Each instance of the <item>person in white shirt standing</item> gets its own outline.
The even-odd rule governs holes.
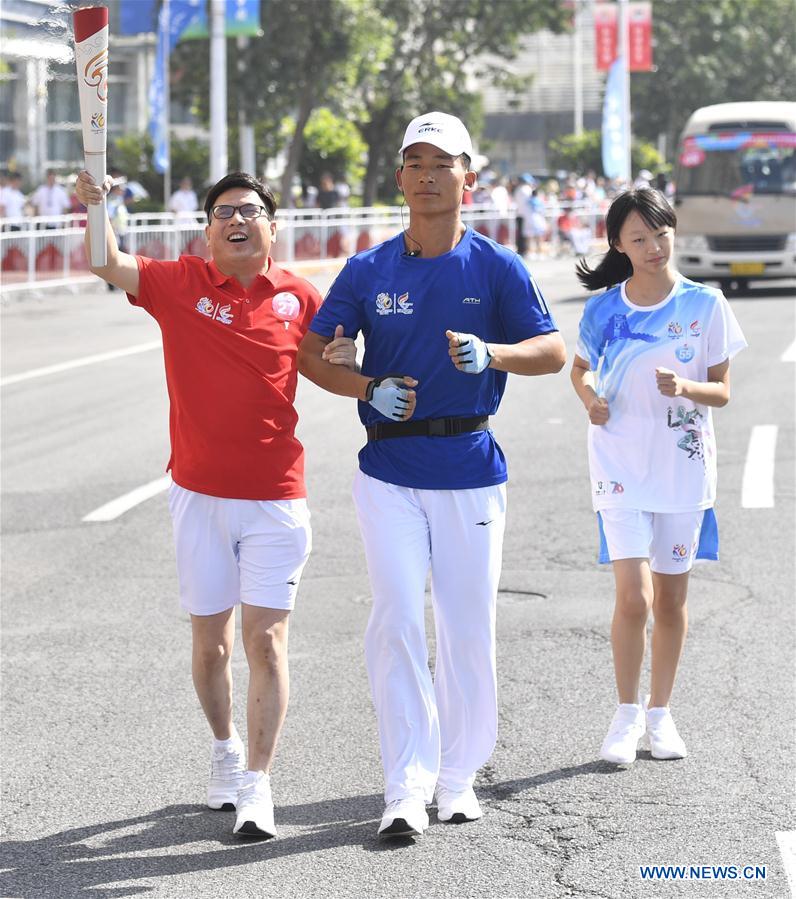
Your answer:
[[[70,198],[66,190],[56,180],[56,173],[51,169],[46,172],[46,181],[36,189],[31,197],[31,201],[34,206],[38,216],[59,216],[68,213],[71,208]],[[57,227],[55,223],[50,223],[45,226],[50,229]]]
[[[6,230],[15,231],[21,230],[21,220],[25,215],[26,197],[20,189],[22,178],[20,174],[15,172],[8,175],[8,182],[0,190],[0,217],[8,219],[15,220],[5,226]]]
[[[198,210],[198,198],[192,186],[192,179],[189,177],[184,177],[180,182],[180,186],[178,190],[174,192],[169,200],[168,207],[168,211],[176,213],[178,218],[192,218],[190,214]]]
[[[619,704],[599,754],[602,759],[620,765],[635,761],[639,740],[647,733],[654,759],[685,758],[687,750],[668,709],[687,630],[687,590],[690,570],[695,559],[718,559],[718,532],[714,510],[717,474],[712,408],[726,406],[730,397],[730,359],[747,344],[728,302],[720,291],[683,278],[673,267],[673,250],[676,219],[673,209],[658,190],[630,189],[614,199],[606,218],[609,251],[593,270],[582,259],[576,268],[580,281],[589,289],[609,288],[586,302],[570,378],[590,420],[588,445],[593,507],[597,513],[600,537],[600,561],[613,563],[616,597],[611,636]],[[638,692],[646,646],[646,621],[652,610],[651,696],[643,703]]]

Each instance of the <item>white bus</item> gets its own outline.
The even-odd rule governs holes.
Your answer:
[[[750,280],[796,277],[796,102],[743,102],[714,105],[694,111],[682,133],[675,172],[675,205],[678,222],[675,250],[678,268],[687,278],[719,281],[723,288],[745,288]]]

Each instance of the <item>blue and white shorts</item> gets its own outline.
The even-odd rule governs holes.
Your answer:
[[[696,559],[718,560],[719,541],[717,523],[713,510],[679,513],[656,513],[638,510],[606,509],[597,513],[600,537],[600,564],[631,558],[649,559],[651,571],[663,574],[678,574],[688,572]]]

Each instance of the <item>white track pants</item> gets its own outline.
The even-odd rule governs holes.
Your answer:
[[[495,641],[495,614],[505,521],[506,485],[460,490],[424,490],[396,486],[370,477],[359,471],[356,476],[353,493],[364,545],[374,601],[365,639],[367,668],[378,722],[385,779],[385,801],[413,796],[430,803],[436,783],[458,791],[472,785],[477,769],[489,759],[494,748],[497,732]],[[436,664],[433,682],[428,666],[424,608],[425,581],[430,565],[432,578],[432,599],[436,630]]]

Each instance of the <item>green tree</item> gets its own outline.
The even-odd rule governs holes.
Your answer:
[[[366,151],[366,146],[356,126],[348,120],[336,115],[326,107],[320,107],[313,112],[304,131],[304,141],[305,147],[299,168],[299,173],[305,183],[318,185],[322,173],[328,172],[337,180],[345,180],[348,184],[360,182],[364,171],[363,161]]]
[[[517,54],[520,36],[545,28],[558,32],[566,26],[568,13],[561,4],[542,0],[407,0],[370,0],[375,16],[377,39],[371,41],[371,52],[360,60],[355,81],[363,99],[362,131],[369,148],[363,203],[369,206],[380,191],[388,195],[395,192],[390,168],[407,122],[416,114],[437,108],[462,117],[473,134],[479,134],[482,122],[480,97],[468,87],[468,72],[473,72],[477,60],[480,78],[506,83],[511,59]],[[363,15],[363,26],[373,28],[373,22]],[[515,80],[513,86],[519,90],[524,86]]]
[[[294,174],[299,171],[306,127],[314,108],[327,107],[335,114],[358,123],[369,152],[364,186],[367,203],[379,192],[394,193],[390,164],[407,121],[419,112],[438,107],[463,117],[475,135],[481,128],[480,100],[467,85],[478,59],[479,76],[506,81],[508,63],[517,50],[520,36],[540,29],[563,30],[569,13],[561,3],[546,0],[375,0],[269,0],[263,3],[263,38],[251,38],[246,46],[228,42],[229,128],[235,130],[240,112],[256,127],[258,164],[287,147],[287,164],[282,191],[286,200]],[[209,119],[208,41],[190,41],[179,45],[173,56],[172,93],[207,123]],[[287,136],[281,124],[287,115],[295,119],[295,128]]]
[[[336,88],[348,59],[352,36],[351,21],[363,0],[272,0],[262,4],[264,35],[242,42],[228,38],[227,56],[228,100],[228,127],[235,132],[240,115],[255,126],[258,168],[283,148],[287,147],[287,161],[282,183],[283,204],[289,202],[290,186],[299,166],[304,144],[304,130],[314,109],[324,104]],[[173,54],[173,93],[203,121],[209,124],[209,101],[208,40],[197,40],[180,43]],[[281,126],[286,115],[294,118],[295,128],[287,134]],[[233,161],[237,155],[237,146],[231,148]]]
[[[634,134],[654,143],[661,132],[666,134],[670,159],[685,122],[695,109],[715,103],[758,100],[788,100],[796,96],[796,17],[792,0],[655,0],[653,11],[654,56],[656,71],[648,73],[634,73],[630,79]]]
[[[550,163],[553,168],[579,172],[594,171],[598,174],[604,174],[602,165],[601,133],[598,129],[585,132],[579,136],[574,134],[564,135],[551,141],[549,148]],[[631,165],[634,172],[644,169],[649,169],[654,173],[667,170],[667,166],[655,147],[648,143],[634,140],[631,149]]]
[[[163,176],[154,171],[151,165],[153,150],[152,140],[148,133],[125,135],[115,140],[109,150],[109,167],[120,169],[128,179],[139,181],[150,195],[150,206],[163,208],[165,204]],[[198,195],[201,199],[201,188],[206,183],[209,166],[209,149],[206,143],[194,138],[183,140],[171,138],[171,170],[173,174],[173,180],[191,176]]]

